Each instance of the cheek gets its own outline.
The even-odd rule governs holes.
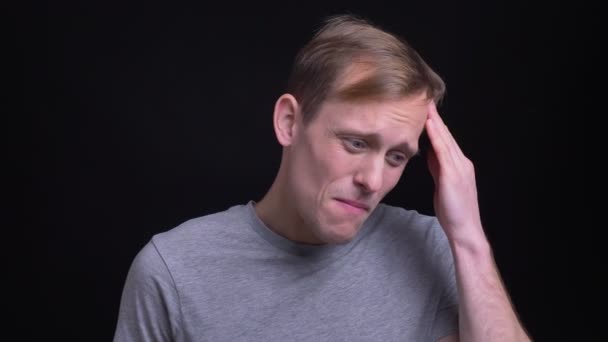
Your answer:
[[[323,170],[325,186],[329,187],[328,191],[330,192],[335,188],[342,188],[354,184],[353,181],[354,170],[356,166],[360,161],[353,155],[346,152],[342,146],[329,146],[324,150],[322,171]]]
[[[293,175],[295,176],[293,180],[300,193],[304,193],[309,200],[315,200],[325,192],[328,185],[332,180],[336,172],[335,163],[335,157],[333,152],[329,146],[318,146],[309,142],[301,145],[299,149],[293,151],[297,157],[293,165]]]
[[[390,169],[386,171],[384,178],[384,187],[383,191],[384,191],[383,195],[384,195],[389,192],[396,186],[400,179],[403,173],[404,168],[402,167],[398,169]]]
[[[324,144],[324,146],[318,146],[311,151],[312,157],[310,161],[310,165],[314,165],[315,173],[319,180],[325,183],[329,183],[338,179],[347,172],[348,165],[352,165],[352,160],[349,160],[345,152],[340,150],[341,147],[334,144]]]
[[[352,179],[353,169],[357,163],[357,159],[352,155],[347,152],[341,142],[327,137],[322,137],[314,139],[313,137],[306,137],[307,140],[302,142],[298,151],[294,151],[298,157],[295,167],[298,177],[294,181],[298,182],[297,187],[303,193],[305,193],[308,200],[318,202],[322,201],[327,197],[345,192],[343,189],[352,183]]]

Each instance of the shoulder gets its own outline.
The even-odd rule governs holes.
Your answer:
[[[211,242],[215,239],[224,235],[230,234],[233,230],[238,229],[247,223],[247,215],[245,205],[235,205],[225,210],[218,212],[194,218],[186,221],[169,230],[157,234],[152,237],[152,242],[160,248],[174,246],[179,246],[186,249],[190,246],[200,246],[201,243]]]
[[[435,216],[421,213],[419,211],[381,203],[379,206],[382,211],[381,217],[378,223],[382,231],[386,234],[390,234],[395,241],[412,246],[430,248],[436,252],[442,250],[449,248],[449,244],[444,232],[439,222]]]
[[[169,268],[176,266],[183,265],[207,255],[219,253],[229,245],[236,245],[247,240],[252,233],[250,227],[251,221],[245,204],[239,204],[219,212],[209,214],[188,220],[169,230],[157,234],[152,237],[150,243]]]
[[[397,230],[402,234],[405,233],[417,234],[422,233],[438,233],[443,231],[436,217],[431,215],[420,213],[419,211],[381,203],[379,206],[382,212],[380,221],[379,223],[392,229]]]

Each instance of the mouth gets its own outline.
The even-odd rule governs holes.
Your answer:
[[[345,199],[339,198],[335,198],[335,200],[355,209],[364,211],[368,211],[370,210],[370,206],[364,203],[356,201]]]

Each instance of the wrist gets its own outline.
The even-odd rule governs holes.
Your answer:
[[[486,260],[488,256],[491,256],[491,247],[481,227],[477,227],[479,228],[466,230],[465,229],[461,230],[468,233],[453,236],[449,239],[451,247],[454,253],[458,255],[466,255],[474,257],[479,257]]]

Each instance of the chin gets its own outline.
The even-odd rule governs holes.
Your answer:
[[[356,236],[359,231],[359,227],[333,227],[333,229],[322,229],[318,232],[317,237],[325,243],[332,244],[344,244],[349,242]]]

